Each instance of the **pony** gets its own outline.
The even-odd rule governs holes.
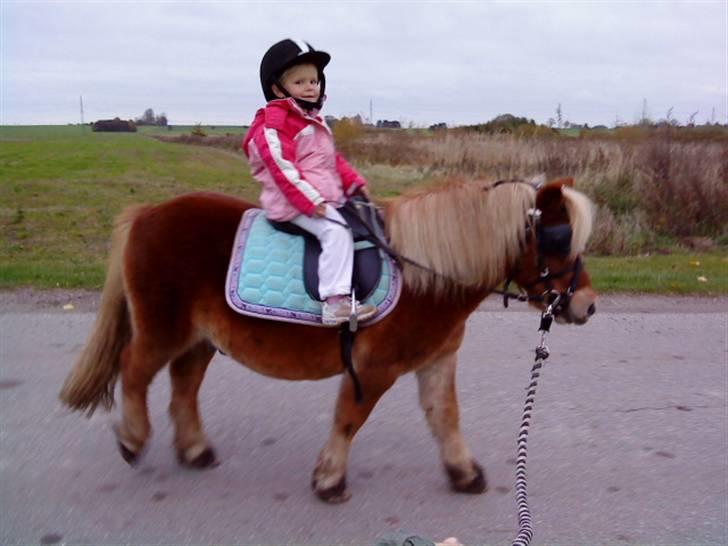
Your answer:
[[[511,279],[531,296],[531,304],[543,310],[555,294],[562,296],[556,315],[557,322],[583,324],[595,310],[596,295],[580,259],[591,230],[592,208],[590,201],[573,187],[573,179],[561,179],[538,188],[520,182],[491,184],[460,180],[402,195],[382,203],[390,247],[403,256],[403,287],[398,305],[385,319],[359,330],[352,354],[364,400],[356,402],[352,376],[342,375],[329,437],[321,450],[313,472],[312,487],[319,498],[330,503],[344,502],[351,497],[345,481],[350,444],[379,399],[403,373],[416,373],[420,404],[440,452],[440,457],[453,491],[477,494],[487,490],[485,472],[472,455],[461,432],[455,386],[456,355],[463,340],[467,318],[500,283]],[[196,469],[216,465],[216,455],[204,431],[196,398],[207,367],[217,349],[258,373],[286,380],[314,380],[343,374],[338,329],[264,320],[238,314],[227,305],[224,290],[227,268],[237,228],[243,212],[254,205],[234,197],[212,193],[192,193],[154,205],[139,205],[125,209],[117,218],[113,232],[107,274],[93,331],[60,391],[61,402],[70,408],[91,415],[101,404],[108,412],[113,406],[116,380],[121,376],[122,416],[115,429],[121,455],[130,465],[137,462],[151,432],[147,406],[147,389],[155,375],[168,364],[172,387],[169,413],[175,429],[174,443],[179,463]],[[566,250],[556,252],[546,243],[541,229],[567,227]]]

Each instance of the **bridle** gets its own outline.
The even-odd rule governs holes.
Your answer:
[[[533,280],[519,284],[521,291],[517,294],[509,291],[509,286],[514,280],[518,273],[517,267],[512,270],[505,282],[502,290],[493,291],[503,295],[503,307],[508,307],[509,299],[515,299],[519,301],[540,302],[553,307],[553,315],[557,316],[566,310],[577,287],[579,276],[583,268],[583,263],[579,254],[571,266],[553,273],[546,264],[546,255],[566,256],[570,255],[572,231],[570,224],[566,223],[550,226],[544,226],[541,221],[541,210],[533,208],[528,210],[528,219],[526,229],[528,239],[535,236],[537,249],[536,258],[536,264],[539,272],[537,277]],[[552,281],[563,277],[571,273],[571,280],[566,289],[560,292],[554,288]],[[541,294],[533,296],[527,295],[527,290],[541,284],[546,288]]]

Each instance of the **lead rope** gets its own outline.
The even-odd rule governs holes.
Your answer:
[[[558,303],[560,296],[556,295],[552,302],[542,314],[539,330],[541,334],[540,343],[535,350],[536,355],[534,364],[531,371],[531,377],[519,432],[516,465],[516,499],[518,510],[519,532],[511,546],[529,546],[533,535],[531,515],[528,503],[526,462],[527,456],[527,442],[531,416],[531,412],[534,406],[535,394],[538,380],[543,364],[550,354],[545,342],[545,336],[549,332],[553,319],[553,310]]]

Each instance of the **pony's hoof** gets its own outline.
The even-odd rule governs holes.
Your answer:
[[[330,504],[340,504],[347,501],[351,498],[351,494],[346,486],[346,477],[343,477],[338,483],[331,487],[323,489],[319,489],[315,480],[312,485],[317,496],[323,501]]]
[[[204,469],[213,468],[219,466],[219,462],[217,460],[215,452],[211,447],[205,447],[203,451],[196,455],[188,458],[183,452],[178,452],[178,460],[181,465],[191,468],[200,470]]]
[[[457,467],[445,465],[449,477],[452,489],[457,492],[471,494],[483,494],[487,489],[487,481],[482,467],[477,463],[473,461],[473,468],[475,472],[475,477],[468,479],[463,471]]]
[[[113,427],[113,431],[116,437],[119,450],[122,457],[129,465],[133,467],[137,465],[140,459],[141,451],[137,452],[130,449],[123,441],[121,435],[120,426],[116,423]]]
[[[136,466],[139,461],[139,454],[132,451],[128,448],[119,440],[117,440],[119,450],[123,459],[132,467]]]

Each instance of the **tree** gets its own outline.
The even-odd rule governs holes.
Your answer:
[[[141,117],[136,118],[136,125],[147,125],[168,126],[168,119],[166,113],[162,113],[156,116],[155,116],[153,108],[148,108]]]
[[[147,108],[149,109],[146,109],[141,119],[140,120],[141,124],[146,125],[153,125],[155,122],[155,117],[154,112],[152,108]]]

